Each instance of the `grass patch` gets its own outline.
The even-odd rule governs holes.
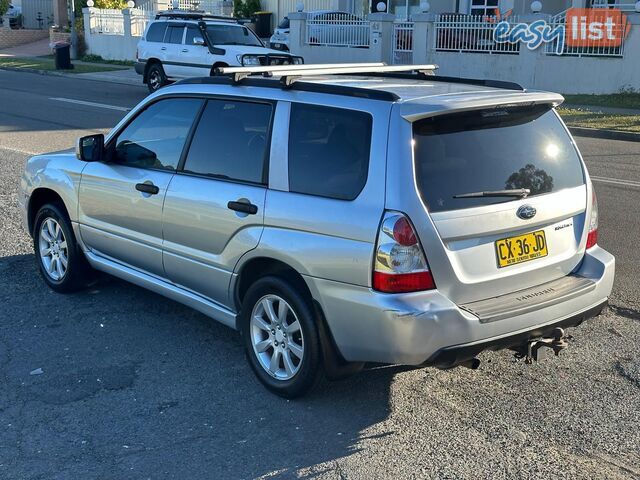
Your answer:
[[[592,112],[580,109],[562,108],[557,110],[569,127],[582,127],[622,131],[627,132],[640,133],[640,115],[631,115],[611,114]]]
[[[50,71],[55,71],[55,66],[54,61],[51,59],[36,57],[31,58],[9,57],[0,57],[0,67],[9,67],[19,69],[30,69]],[[121,70],[121,68],[89,65],[82,65],[76,64],[74,70],[61,70],[61,72],[74,74],[103,72],[110,71]]]
[[[102,58],[102,57],[98,55],[94,55],[90,54],[91,55],[85,55],[81,60],[82,62],[95,63],[99,63],[113,65],[125,66],[129,67],[134,66],[135,62],[131,61],[117,60],[106,60]]]
[[[564,95],[566,103],[569,104],[591,106],[612,107],[621,108],[640,109],[640,93],[625,92],[623,93],[605,95]]]

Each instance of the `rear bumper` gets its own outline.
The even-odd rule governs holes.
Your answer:
[[[606,300],[600,304],[590,308],[571,317],[523,332],[505,337],[441,349],[425,362],[425,366],[436,366],[442,368],[448,368],[475,357],[482,352],[486,350],[500,350],[521,345],[533,339],[550,336],[554,329],[558,327],[565,328],[576,327],[586,320],[597,316],[607,304]]]
[[[593,285],[577,293],[573,292],[550,303],[540,302],[539,307],[513,311],[512,315],[488,321],[455,304],[437,290],[398,295],[382,294],[367,288],[314,278],[306,277],[311,292],[321,305],[337,347],[347,361],[365,361],[414,365],[431,364],[446,366],[451,360],[458,361],[470,353],[476,354],[487,348],[498,349],[515,345],[519,340],[533,337],[559,326],[574,326],[598,312],[606,302],[612,290],[615,268],[615,258],[600,247],[594,247],[587,252],[581,265],[573,275],[590,280]],[[546,290],[542,284],[535,290]]]
[[[144,75],[145,70],[146,66],[146,62],[142,61],[137,61],[136,63],[135,61],[134,68],[135,72],[140,75]]]

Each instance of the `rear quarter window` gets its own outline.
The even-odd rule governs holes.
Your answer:
[[[166,23],[161,23],[157,22],[152,24],[149,28],[146,35],[146,41],[151,42],[162,42],[165,34],[166,27]]]
[[[291,192],[301,193],[343,200],[354,200],[364,187],[367,178],[371,144],[372,116],[368,113],[337,108],[294,103],[291,107],[289,142],[289,188]]]
[[[422,197],[430,212],[455,210],[512,201],[514,197],[453,198],[461,194],[509,189],[530,189],[530,196],[550,193],[584,184],[584,174],[577,150],[555,112],[547,104],[530,107],[496,108],[432,117],[415,122],[413,126],[415,171],[417,184]]]

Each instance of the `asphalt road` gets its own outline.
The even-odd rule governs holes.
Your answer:
[[[610,311],[572,331],[571,346],[559,358],[528,366],[507,352],[484,353],[479,371],[430,369],[374,368],[343,382],[325,383],[309,397],[290,402],[268,394],[254,378],[247,365],[236,333],[179,304],[107,276],[83,293],[63,297],[48,290],[37,274],[30,239],[20,228],[15,188],[28,155],[70,147],[80,133],[109,129],[147,92],[138,85],[126,86],[0,71],[0,313],[0,479],[262,478],[470,478],[640,478],[640,298],[639,293],[640,183],[640,143],[577,138],[595,181],[600,207],[600,243],[617,256],[617,275]],[[68,100],[99,103],[103,106],[72,103]]]

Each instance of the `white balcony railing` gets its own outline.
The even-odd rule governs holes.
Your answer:
[[[518,54],[520,49],[520,43],[496,43],[493,38],[493,33],[497,19],[490,17],[477,15],[455,14],[441,14],[436,17],[435,26],[435,51],[469,52],[495,54]],[[513,16],[508,19],[510,24],[518,23],[518,17]]]
[[[369,47],[370,41],[370,22],[348,14],[337,13],[339,14],[322,14],[310,19],[306,23],[306,43],[309,45],[317,45],[347,47]]]
[[[90,34],[101,34],[124,35],[124,24],[123,20],[124,18],[121,10],[115,9],[92,9],[91,15],[90,30]]]

